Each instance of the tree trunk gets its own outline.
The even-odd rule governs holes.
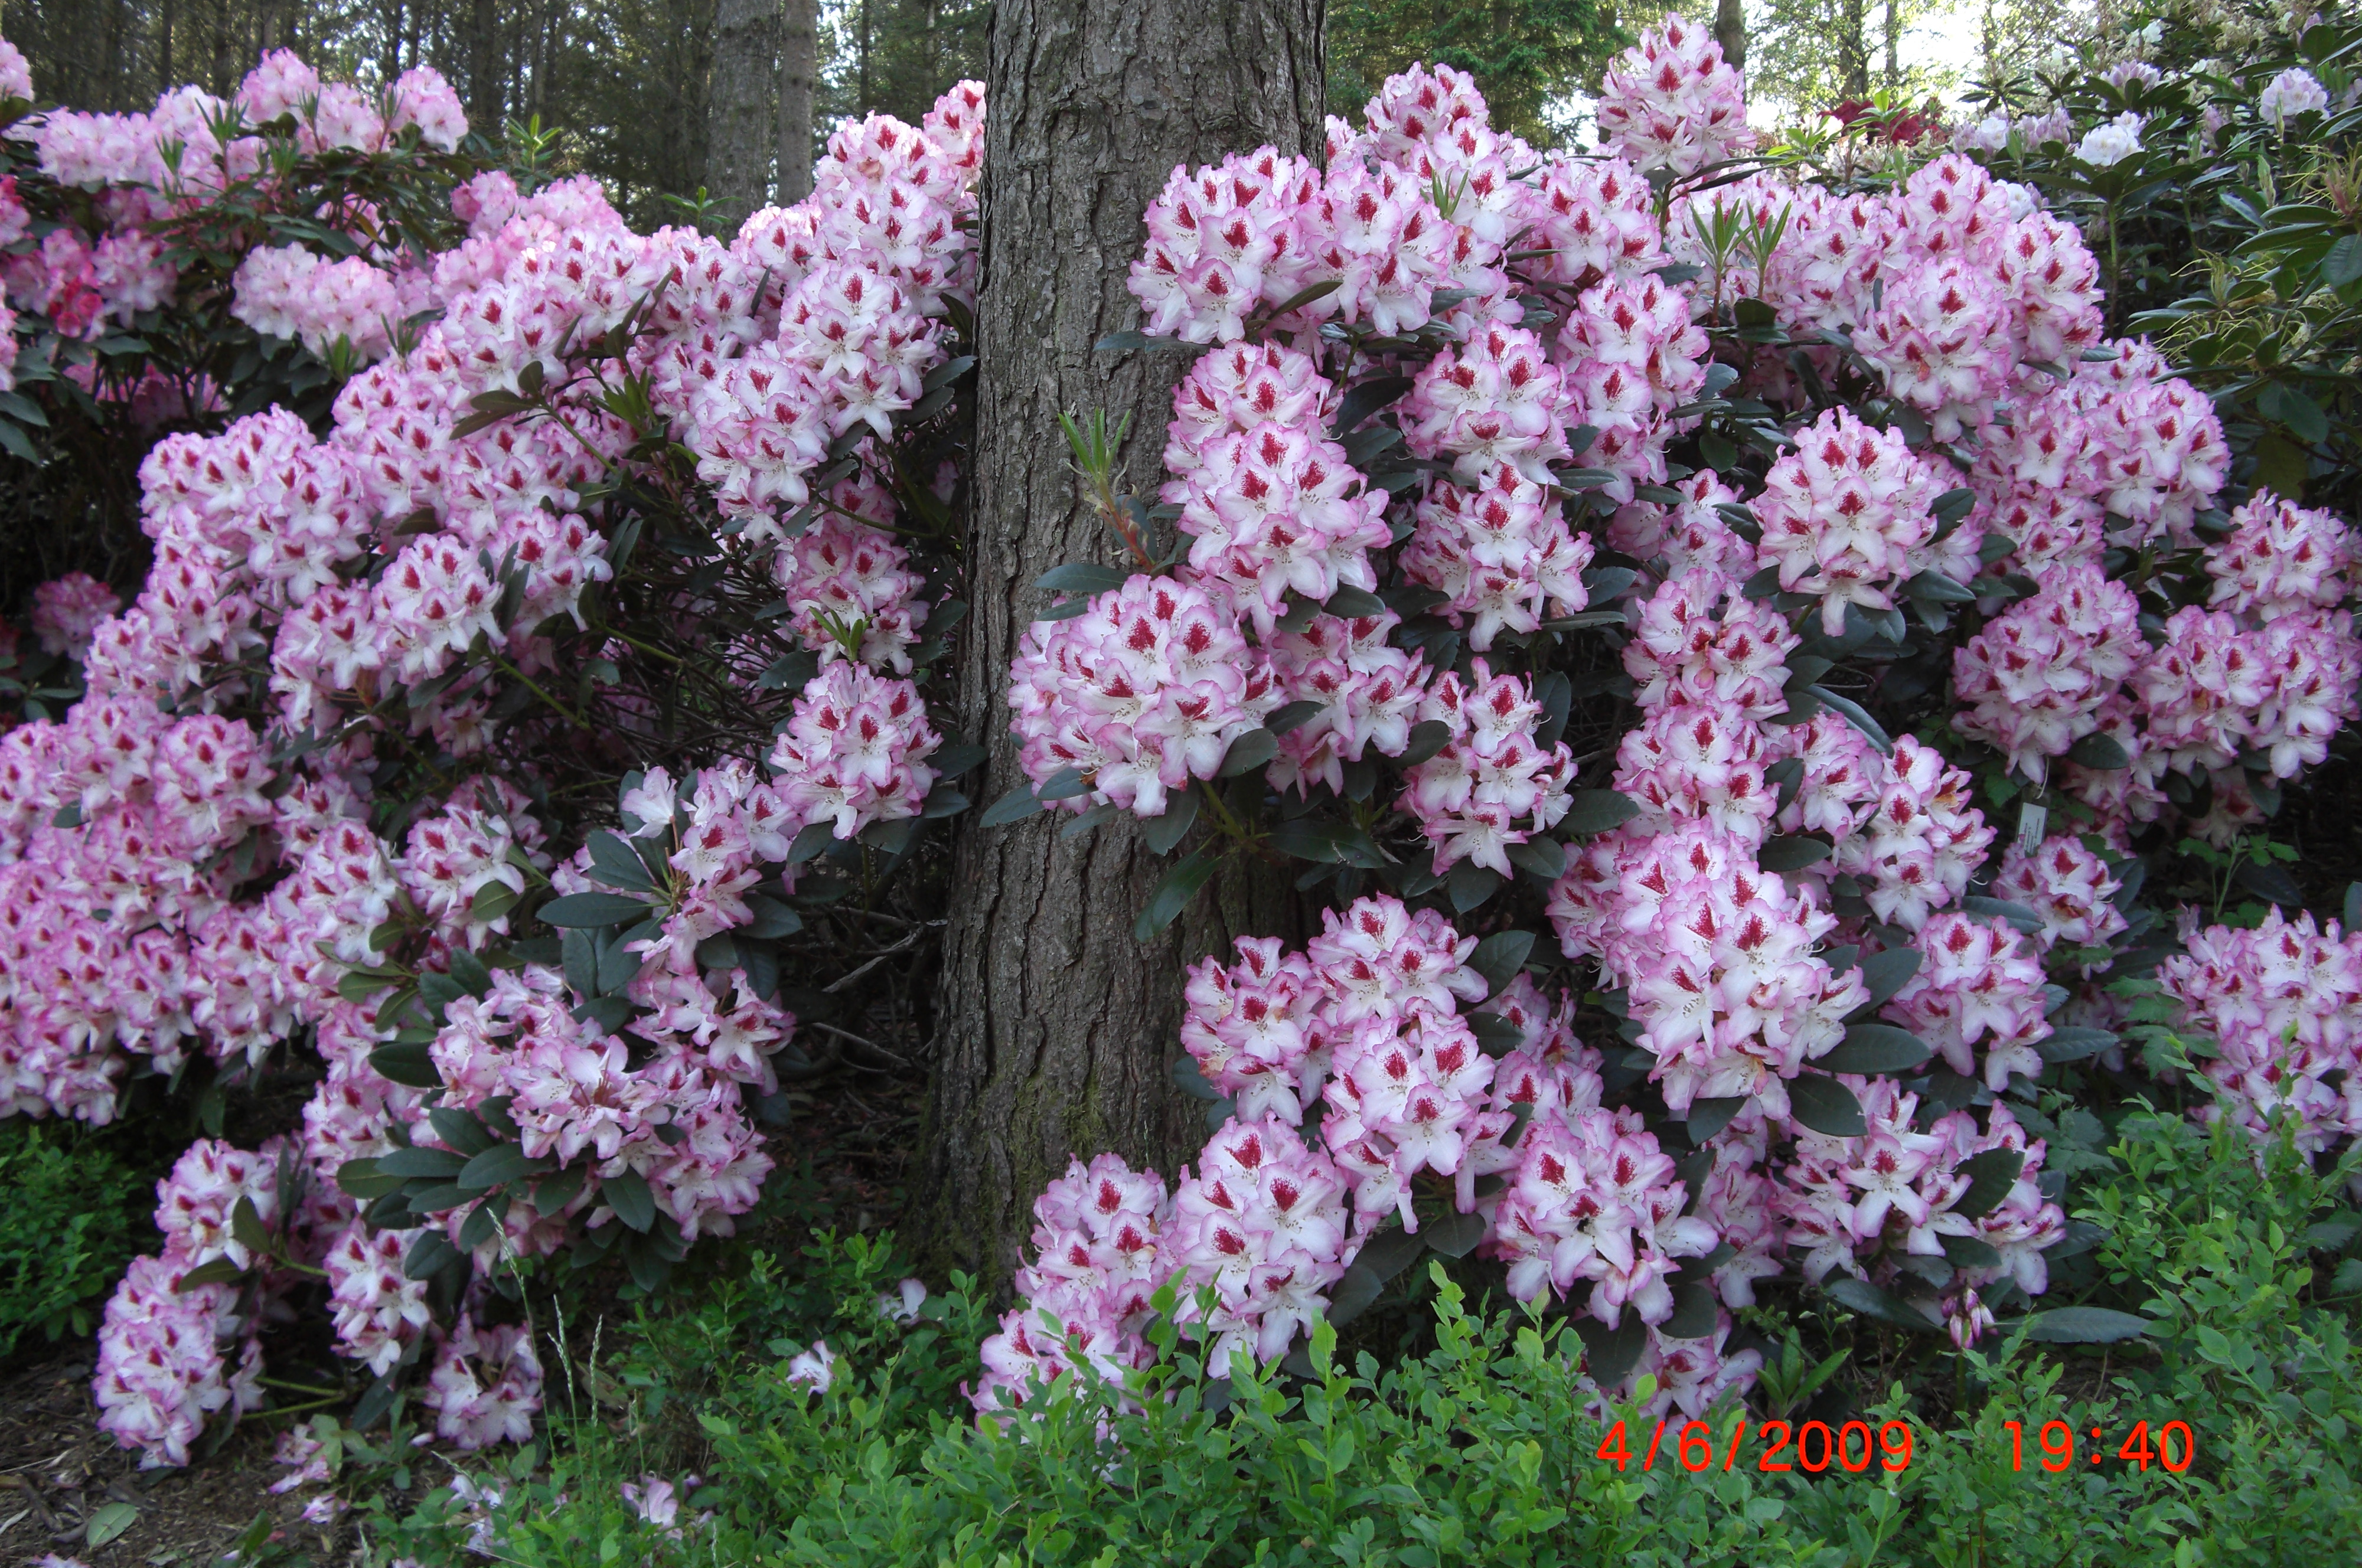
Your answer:
[[[773,146],[774,91],[778,84],[778,0],[720,0],[715,15],[713,55],[707,108],[707,189],[725,220],[722,231],[729,233],[768,199]]]
[[[817,78],[816,0],[783,0],[781,17],[777,164],[778,204],[790,205],[810,194],[812,187],[812,105]]]
[[[1866,25],[1866,0],[1845,0],[1842,17],[1842,33],[1838,42],[1842,75],[1842,93],[1849,101],[1867,98],[1870,89],[1870,56]]]
[[[1120,560],[1120,547],[1078,502],[1056,415],[1098,408],[1131,423],[1121,456],[1132,488],[1153,492],[1181,356],[1096,353],[1097,338],[1139,323],[1124,278],[1144,240],[1141,215],[1176,163],[1201,164],[1266,143],[1318,156],[1322,141],[1324,0],[1166,0],[1155,6],[1109,6],[1098,0],[1000,0],[990,21],[981,226],[977,414],[959,728],[991,750],[976,798],[991,801],[1021,783],[1006,698],[1009,657],[1042,599],[1032,580],[1064,560]],[[923,1168],[915,1196],[920,1233],[933,1264],[979,1270],[999,1288],[1030,1230],[1030,1203],[1072,1155],[1110,1150],[1172,1173],[1206,1134],[1196,1108],[1171,1086],[1184,961],[1253,931],[1290,936],[1291,878],[1275,868],[1224,873],[1173,932],[1144,944],[1132,937],[1133,919],[1172,862],[1147,850],[1130,819],[1062,840],[1063,812],[998,829],[964,828],[955,853]]]
[[[1747,44],[1746,22],[1743,0],[1719,0],[1713,27],[1714,36],[1727,63],[1735,70],[1744,70]]]
[[[468,112],[470,123],[490,138],[500,136],[503,107],[494,65],[497,20],[493,0],[474,0],[470,37],[470,100]]]

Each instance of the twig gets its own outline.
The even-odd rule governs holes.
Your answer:
[[[833,994],[844,988],[884,962],[886,958],[908,950],[915,944],[923,932],[923,927],[912,931],[895,944],[880,952],[858,967],[822,988],[823,994]]]

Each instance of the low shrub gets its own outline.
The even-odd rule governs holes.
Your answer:
[[[1013,1563],[1847,1563],[2319,1562],[2340,1560],[2362,1518],[2350,1439],[2362,1418],[2362,1364],[2352,1340],[2362,1260],[2334,1262],[2362,1229],[2342,1192],[2362,1159],[2317,1175],[2284,1143],[2259,1161],[2244,1136],[2136,1108],[2112,1128],[2101,1179],[2073,1205],[2093,1239],[2075,1311],[2133,1314],[2137,1342],[2051,1347],[2018,1332],[1959,1357],[1957,1385],[1918,1375],[1922,1341],[1836,1314],[1800,1313],[1745,1405],[1726,1402],[1697,1428],[1655,1423],[1641,1403],[1604,1411],[1573,1374],[1567,1318],[1475,1297],[1441,1260],[1431,1262],[1432,1326],[1422,1351],[1385,1365],[1322,1324],[1303,1361],[1215,1378],[1195,1334],[1159,1320],[1155,1358],[1113,1414],[1094,1397],[1052,1397],[1011,1421],[969,1424],[956,1385],[973,1377],[982,1306],[965,1284],[900,1324],[891,1249],[860,1238],[815,1244],[800,1273],[763,1261],[690,1312],[643,1317],[619,1343],[580,1359],[552,1404],[555,1457],[456,1477],[411,1507],[384,1496],[370,1503],[369,1561],[458,1564],[488,1551],[507,1562]],[[1761,1423],[1824,1420],[1862,1466],[1770,1472]],[[831,1374],[816,1391],[811,1365],[822,1341]],[[364,1496],[376,1477],[355,1472],[347,1490]]]
[[[73,1122],[43,1123],[0,1119],[0,1187],[8,1197],[0,1206],[0,1363],[28,1346],[89,1332],[97,1320],[97,1299],[111,1287],[145,1237],[154,1173],[137,1170],[90,1130]]]

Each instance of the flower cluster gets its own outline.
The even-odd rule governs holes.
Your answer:
[[[1837,1137],[1801,1129],[1775,1198],[1806,1278],[1816,1284],[1836,1270],[1883,1284],[1904,1278],[1941,1280],[1929,1312],[1964,1346],[1992,1326],[1992,1316],[1980,1294],[2005,1282],[2031,1297],[2047,1288],[2047,1267],[2042,1251],[2065,1236],[2065,1217],[2058,1205],[2043,1198],[2039,1179],[2046,1146],[2030,1139],[2003,1103],[1988,1107],[1982,1129],[1971,1111],[1950,1111],[1923,1130],[1914,1121],[1919,1100],[1889,1079],[1845,1079],[1862,1105],[1867,1130],[1859,1137]],[[2019,1159],[2014,1179],[1999,1200],[1963,1211],[1977,1178],[1962,1166],[1981,1154],[2004,1151]],[[1997,1263],[1958,1265],[1946,1261],[1947,1237],[1979,1242],[1998,1255]]]
[[[1512,874],[1507,851],[1556,826],[1570,808],[1569,785],[1575,772],[1572,751],[1561,741],[1545,745],[1539,736],[1545,716],[1527,678],[1506,672],[1496,676],[1479,657],[1466,678],[1449,670],[1432,680],[1418,712],[1420,721],[1444,725],[1445,743],[1431,757],[1407,769],[1402,801],[1434,850],[1434,866],[1441,872],[1464,860],[1505,876]]]
[[[1921,570],[1937,569],[1964,547],[1973,564],[1975,541],[1956,534],[1939,545],[1931,508],[1943,487],[1929,463],[1910,450],[1899,430],[1874,430],[1840,407],[1830,411],[1796,436],[1797,450],[1775,462],[1764,478],[1764,491],[1751,503],[1762,527],[1758,561],[1777,570],[1781,589],[1819,596],[1823,630],[1834,637],[1844,630],[1848,605],[1891,612],[1896,589]]]
[[[1749,151],[1756,143],[1749,128],[1739,72],[1727,62],[1709,30],[1674,14],[1667,17],[1661,28],[1644,32],[1638,45],[1611,65],[1603,78],[1596,114],[1602,146],[1644,171],[1663,168],[1683,176]]]
[[[2335,921],[2320,927],[2308,913],[2288,922],[2276,909],[2254,930],[2193,925],[2182,935],[2187,951],[2167,959],[2158,971],[2158,986],[2180,1007],[2189,1030],[2217,1043],[2221,1054],[2202,1061],[2202,1069],[2218,1091],[2214,1104],[2199,1112],[2205,1120],[2226,1118],[2258,1140],[2274,1136],[2275,1120],[2292,1121],[2297,1147],[2310,1157],[2362,1129],[2362,935],[2344,933]]]
[[[1233,740],[1257,726],[1280,700],[1269,665],[1249,646],[1233,619],[1200,589],[1172,580],[1138,576],[1092,600],[1085,614],[1030,626],[1010,668],[1010,699],[1025,775],[1038,787],[1072,769],[1089,786],[1065,800],[1076,811],[1107,801],[1141,816],[1162,816],[1171,792],[1215,774]]]
[[[1191,539],[1185,579],[1230,603],[1268,637],[1291,591],[1315,602],[1326,602],[1342,586],[1367,591],[1376,586],[1365,552],[1390,542],[1383,516],[1388,497],[1365,485],[1337,442],[1325,438],[1320,425],[1332,391],[1303,354],[1239,348],[1207,357],[1176,391],[1165,457],[1175,478],[1165,486],[1164,500],[1180,509],[1176,526]]]
[[[259,1261],[240,1239],[239,1212],[259,1230],[279,1217],[281,1187],[273,1148],[252,1153],[204,1139],[189,1147],[158,1187],[157,1226],[166,1242],[160,1256],[137,1258],[105,1309],[93,1391],[100,1411],[98,1425],[125,1447],[140,1449],[142,1468],[184,1464],[208,1415],[229,1408],[235,1417],[261,1403],[259,1322],[238,1313],[237,1293],[222,1283],[189,1283],[188,1275],[220,1259],[243,1271]],[[241,1358],[235,1369],[225,1364],[223,1343],[243,1342]]]

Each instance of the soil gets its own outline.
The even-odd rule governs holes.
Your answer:
[[[29,1564],[52,1552],[100,1568],[167,1567],[209,1563],[229,1540],[266,1508],[299,1532],[303,1497],[270,1497],[272,1437],[259,1420],[235,1431],[219,1452],[184,1470],[139,1471],[135,1454],[123,1452],[96,1429],[89,1387],[91,1346],[82,1342],[67,1355],[18,1372],[0,1383],[0,1563]],[[126,1503],[138,1511],[130,1527],[102,1547],[86,1544],[90,1521],[111,1503]]]

